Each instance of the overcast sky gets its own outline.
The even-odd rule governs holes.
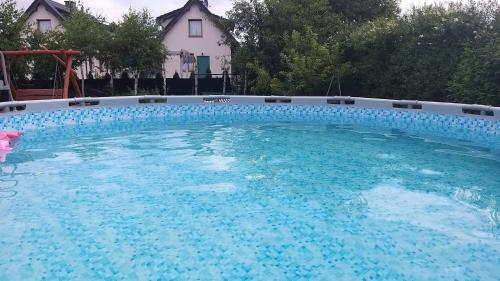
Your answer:
[[[91,9],[93,13],[105,16],[108,21],[116,21],[120,19],[122,14],[126,12],[131,7],[135,9],[139,9],[146,8],[150,10],[155,17],[183,6],[188,0],[139,0],[82,0],[83,4],[87,7]],[[224,16],[227,11],[232,7],[232,0],[209,0],[210,9],[213,13]],[[442,2],[449,2],[449,0],[402,0],[402,6],[404,10],[414,5],[421,5],[425,3]],[[34,0],[17,0],[19,6],[26,9]],[[63,4],[65,0],[54,0]],[[456,1],[465,1],[463,0],[453,0]]]

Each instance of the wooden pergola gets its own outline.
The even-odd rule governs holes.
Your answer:
[[[68,98],[69,88],[70,82],[77,97],[81,97],[82,94],[78,85],[76,72],[72,69],[73,61],[73,56],[82,54],[80,51],[71,50],[55,50],[41,49],[39,50],[28,50],[2,51],[3,55],[10,58],[6,60],[6,66],[10,87],[15,100],[31,100]],[[25,56],[28,55],[48,55],[53,57],[57,63],[60,63],[65,70],[64,73],[64,83],[62,89],[16,89],[11,81],[12,77],[10,73],[11,66],[18,60],[19,56]]]

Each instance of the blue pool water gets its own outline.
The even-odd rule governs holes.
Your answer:
[[[497,280],[500,275],[500,155],[497,147],[483,147],[471,142],[416,135],[399,130],[334,124],[234,122],[230,124],[213,122],[180,124],[153,123],[128,127],[126,122],[100,131],[90,130],[70,134],[62,129],[28,133],[0,168],[0,280]]]

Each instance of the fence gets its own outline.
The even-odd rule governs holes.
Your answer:
[[[169,78],[165,79],[159,78],[139,78],[138,91],[140,95],[150,94],[167,95],[186,95],[235,94],[239,93],[238,87],[235,86],[236,75],[228,75],[224,78],[222,74],[213,74],[211,78],[200,78],[196,79],[192,78],[183,79],[179,78]],[[134,87],[134,79],[128,78],[119,78],[112,81],[109,79],[85,79],[84,84],[84,88],[85,96],[101,97],[110,96],[119,96],[132,94]],[[54,80],[27,80],[25,81],[18,81],[16,86],[20,89],[26,88],[33,89],[50,89],[54,88]],[[70,96],[74,98],[74,94],[70,92]],[[77,82],[81,85],[81,79]]]

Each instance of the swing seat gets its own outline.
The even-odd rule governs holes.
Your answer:
[[[63,90],[61,89],[18,89],[15,91],[16,97],[14,98],[18,101],[36,100],[57,99],[62,99],[63,97]]]

